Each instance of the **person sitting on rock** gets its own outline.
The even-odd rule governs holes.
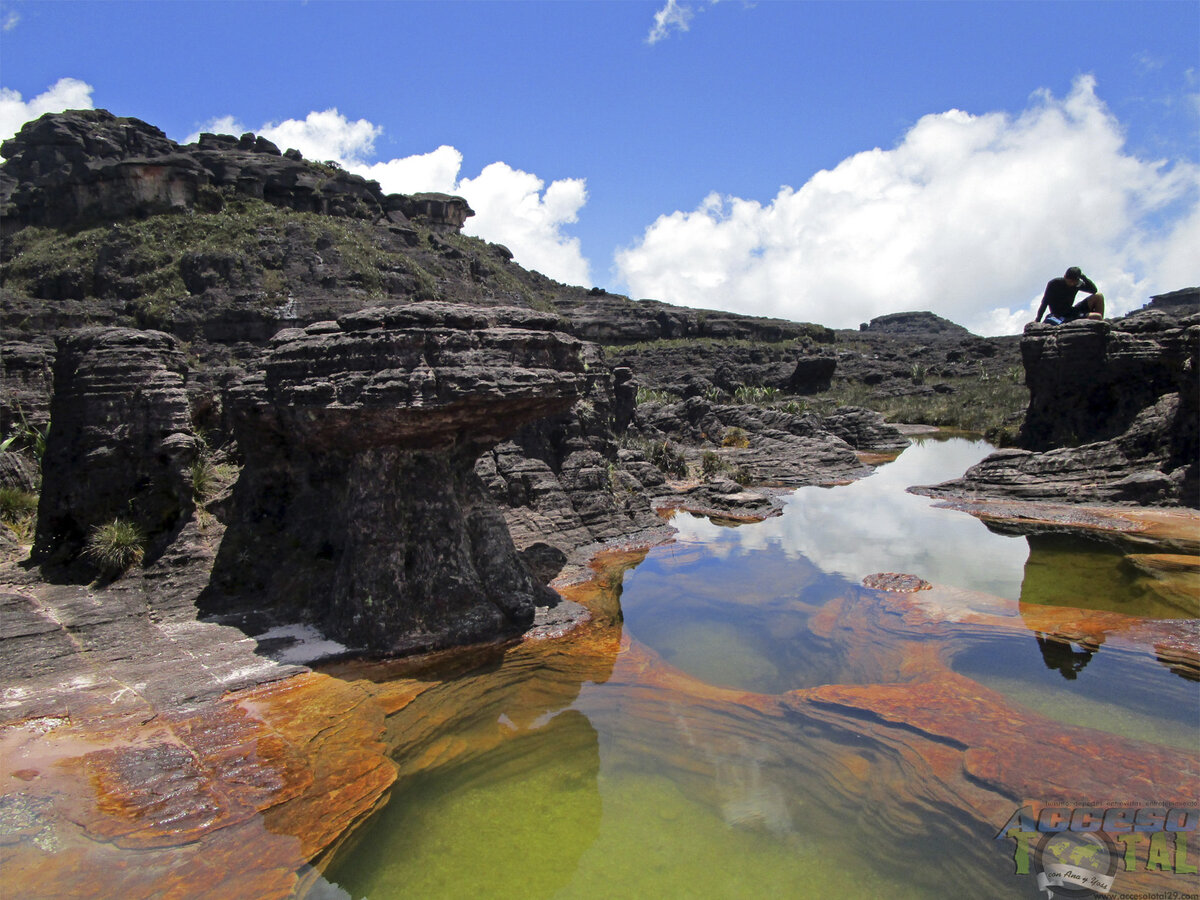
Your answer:
[[[1046,318],[1046,323],[1056,325],[1082,318],[1102,319],[1104,315],[1104,295],[1098,292],[1097,286],[1076,265],[1067,269],[1064,276],[1052,279],[1047,285],[1034,322],[1042,321],[1043,314],[1049,308],[1049,314]],[[1076,295],[1081,289],[1090,295],[1078,303],[1074,303]]]

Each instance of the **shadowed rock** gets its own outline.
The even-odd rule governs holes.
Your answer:
[[[194,508],[190,469],[197,445],[189,423],[184,377],[187,365],[175,339],[163,333],[119,328],[95,328],[79,330],[60,340],[55,365],[50,429],[43,464],[43,482],[33,554],[38,561],[69,561],[80,551],[91,529],[117,516],[136,523],[149,538],[169,534]]]
[[[472,469],[479,454],[532,420],[568,409],[579,390],[583,368],[576,339],[548,330],[553,317],[518,309],[486,310],[430,302],[396,309],[365,310],[332,323],[281,332],[258,370],[232,393],[237,438],[246,462],[234,496],[234,519],[222,545],[203,607],[211,611],[231,611],[265,602],[282,615],[314,621],[345,643],[386,652],[480,641],[519,632],[532,622],[534,605],[551,605],[557,598],[533,580],[517,554],[504,521]]]

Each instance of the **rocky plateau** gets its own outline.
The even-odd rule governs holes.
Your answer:
[[[919,488],[1003,528],[1129,532],[1194,572],[1200,499],[1200,289],[1177,291],[1120,320],[1026,327],[1023,337],[981,338],[929,313],[895,313],[846,333],[814,325],[684,308],[556,282],[517,266],[507,248],[461,234],[471,210],[460,197],[384,194],[377,184],[254,136],[207,135],[181,146],[147,123],[98,110],[44,115],[0,147],[0,438],[0,488],[36,500],[36,511],[1,530],[0,868],[30,896],[321,896],[320,870],[407,770],[480,753],[451,734],[480,698],[458,695],[451,672],[494,666],[492,691],[522,690],[512,670],[556,672],[548,708],[568,704],[583,682],[613,680],[627,694],[631,729],[684,701],[712,716],[765,720],[779,748],[818,722],[828,753],[803,765],[833,767],[846,790],[886,790],[905,766],[922,772],[914,803],[959,810],[977,826],[1029,789],[1030,770],[1050,771],[1056,789],[1090,795],[1126,762],[1129,783],[1172,765],[1189,791],[1200,782],[1191,760],[1138,758],[1139,748],[1111,740],[1102,771],[1073,772],[1052,754],[1018,767],[1001,735],[1026,725],[1053,743],[1049,723],[989,696],[950,670],[948,642],[926,651],[903,646],[904,634],[1015,627],[983,598],[880,591],[876,619],[834,605],[821,614],[831,636],[854,632],[909,680],[882,686],[829,686],[772,697],[724,691],[689,679],[619,633],[619,573],[639,551],[670,536],[664,512],[679,507],[737,519],[771,515],[784,489],[851,482],[905,448],[905,431],[873,407],[941,402],[980,384],[1025,382],[1029,403],[1005,411],[1014,441],[951,483]],[[1195,627],[1047,617],[1046,634],[1092,634],[1154,652],[1183,671],[1200,673]],[[137,530],[138,556],[118,570],[97,560],[93,537],[116,520]]]

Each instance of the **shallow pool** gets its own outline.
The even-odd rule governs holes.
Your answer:
[[[401,776],[389,802],[326,872],[325,894],[351,898],[842,897],[1038,897],[1034,880],[1014,877],[1012,855],[943,782],[937,759],[918,759],[912,747],[938,748],[938,741],[899,746],[867,719],[862,727],[787,697],[823,686],[884,686],[937,678],[976,703],[960,676],[1011,699],[1021,711],[1159,747],[1194,752],[1200,732],[1198,687],[1144,653],[1098,645],[1054,644],[1021,624],[1024,604],[1070,605],[1162,616],[1170,611],[1104,542],[1032,539],[994,534],[971,516],[940,508],[904,488],[954,478],[991,449],[980,441],[922,440],[869,478],[847,487],[798,489],[779,518],[733,527],[688,515],[676,515],[677,541],[655,548],[607,589],[625,621],[595,626],[574,644],[520,646],[498,661],[429,689],[389,725]],[[932,582],[1003,598],[1017,610],[1001,628],[914,626],[910,613],[860,585],[864,575],[885,571],[912,573]]]

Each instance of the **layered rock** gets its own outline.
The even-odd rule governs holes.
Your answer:
[[[909,442],[892,426],[886,425],[879,414],[855,408],[843,408],[827,420],[812,414],[795,414],[776,409],[715,404],[697,396],[675,404],[650,403],[640,407],[635,421],[638,434],[654,442],[673,441],[709,448],[751,481],[790,486],[835,483],[863,476],[867,471],[857,452],[888,453],[902,449]]]
[[[411,212],[447,230],[457,231],[472,212],[463,199],[441,195],[384,195],[377,183],[352,174],[331,163],[307,163],[295,149],[285,153],[261,136],[202,135],[196,144],[182,146],[167,138],[162,131],[135,118],[119,118],[104,110],[79,110],[45,115],[30,123],[0,148],[7,161],[0,179],[0,204],[6,218],[19,223],[55,227],[198,208],[210,212],[224,205],[224,191],[300,211],[404,223]]]
[[[1021,346],[1031,398],[1021,437],[1023,448],[995,453],[968,471],[962,479],[930,489],[935,495],[960,494],[1028,500],[1063,500],[1071,502],[1158,504],[1200,507],[1200,315],[1177,319],[1161,310],[1150,308],[1113,322],[1082,320],[1057,327],[1037,324],[1027,326]]]
[[[489,639],[519,632],[532,622],[534,606],[552,604],[554,596],[534,581],[519,559],[503,519],[472,469],[478,455],[528,422],[569,409],[581,388],[583,366],[577,340],[550,330],[555,318],[518,309],[481,310],[446,304],[414,304],[404,308],[365,310],[333,322],[282,332],[256,372],[231,393],[235,431],[246,462],[234,495],[234,512],[202,607],[213,612],[233,612],[250,604],[272,608],[281,616],[310,620],[348,644],[378,651],[401,651]]]
[[[661,523],[651,505],[651,496],[666,481],[655,467],[619,449],[613,431],[623,432],[635,413],[636,386],[628,369],[609,369],[596,345],[584,344],[583,349],[586,371],[580,399],[569,412],[531,424],[481,457],[475,468],[506,518],[517,546],[541,559],[540,571],[553,577],[549,561],[557,559],[559,566],[575,551],[597,543],[625,537],[657,527]]]
[[[59,341],[54,371],[54,392],[50,412],[52,422],[43,459],[43,478],[33,556],[41,561],[68,561],[80,551],[91,529],[117,517],[136,524],[149,539],[168,538],[194,507],[191,468],[197,445],[190,426],[185,385],[186,363],[176,340],[164,333],[117,328],[94,328],[71,333]]]

